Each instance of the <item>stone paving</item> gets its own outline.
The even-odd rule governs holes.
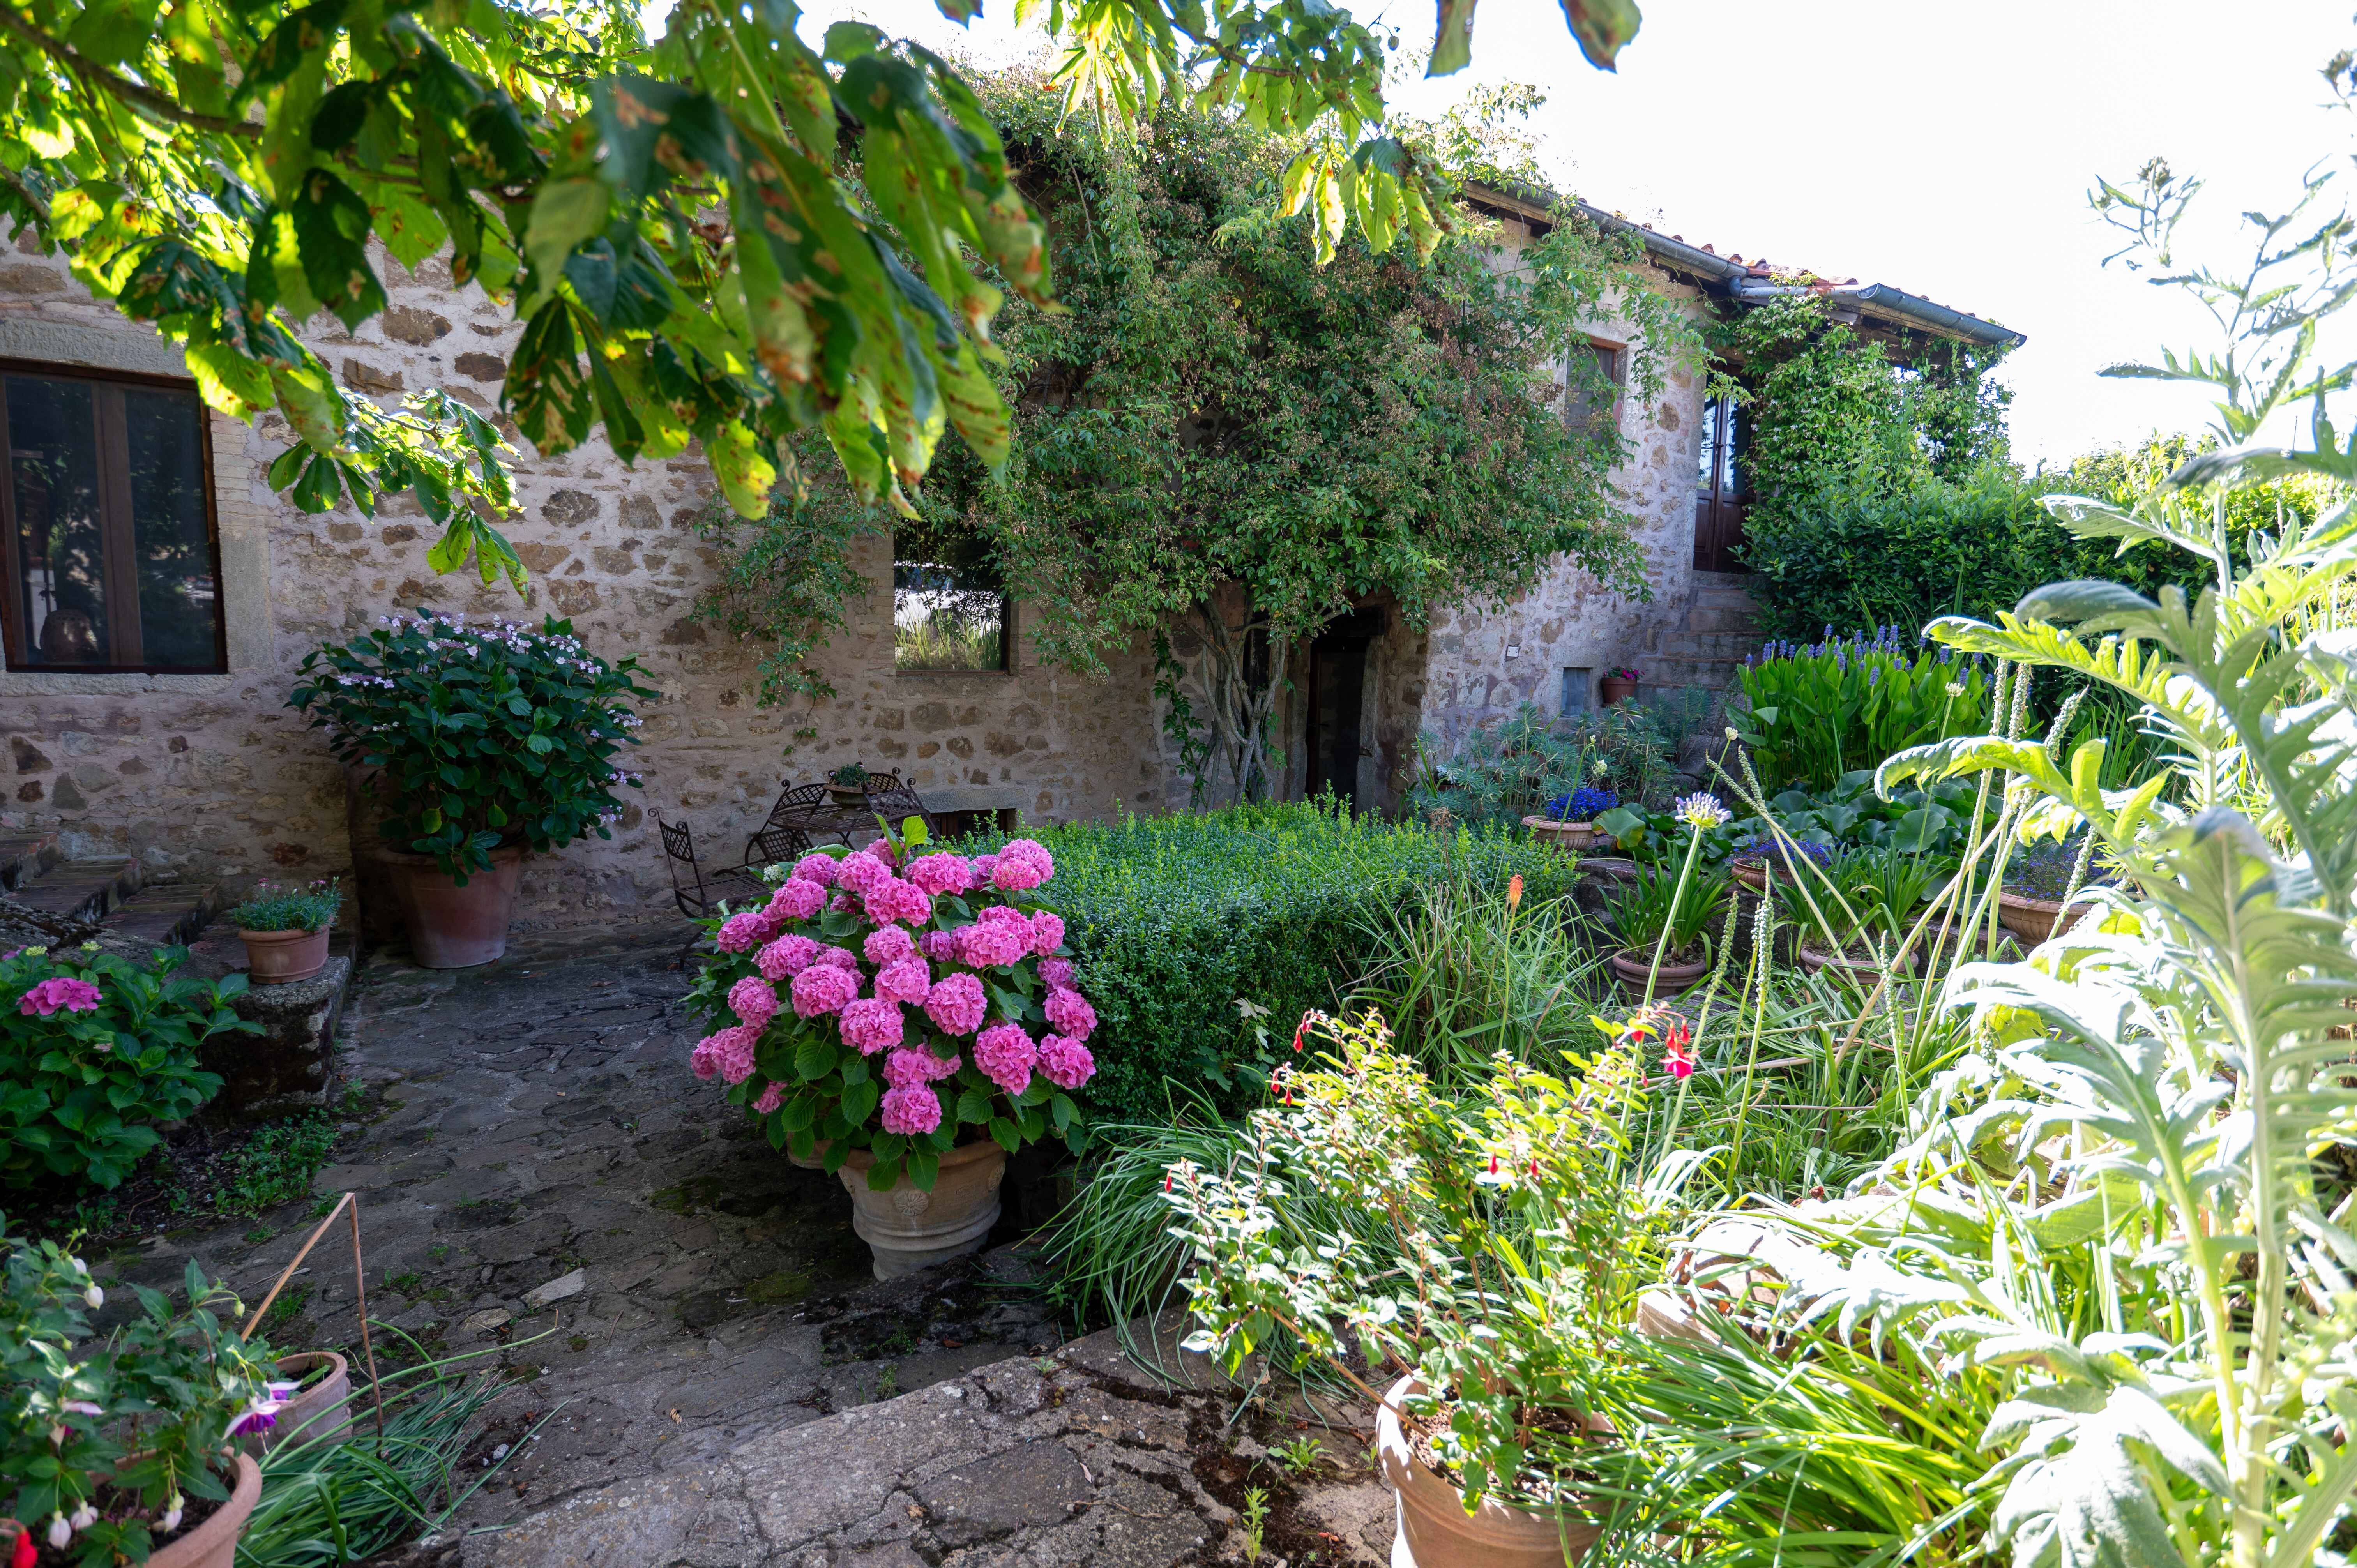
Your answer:
[[[670,967],[684,933],[675,919],[603,934],[517,941],[499,964],[437,972],[372,954],[357,979],[340,1034],[339,1064],[354,1124],[316,1190],[360,1194],[370,1310],[435,1357],[477,1353],[522,1384],[495,1403],[496,1438],[517,1439],[534,1418],[556,1412],[462,1516],[468,1525],[498,1525],[587,1486],[706,1466],[743,1443],[1061,1342],[1052,1317],[1008,1250],[889,1283],[874,1283],[839,1181],[788,1164],[685,1066],[695,1029],[678,1004],[691,976]],[[188,1257],[256,1304],[307,1232],[309,1206],[295,1205],[254,1226],[163,1234],[112,1252],[101,1276],[175,1286]],[[339,1228],[314,1251],[266,1332],[279,1348],[359,1347],[349,1238]],[[380,1358],[404,1348],[379,1332]]]

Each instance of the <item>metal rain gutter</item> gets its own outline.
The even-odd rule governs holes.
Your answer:
[[[1885,317],[1898,320],[1940,335],[1964,338],[1986,346],[2019,347],[2027,335],[1885,285],[1847,285],[1821,288],[1806,285],[1781,284],[1748,276],[1732,284],[1731,294],[1744,304],[1760,304],[1775,298],[1811,294]]]

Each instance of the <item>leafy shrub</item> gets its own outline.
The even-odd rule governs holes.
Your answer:
[[[1167,1111],[1166,1081],[1202,1088],[1223,1111],[1242,1106],[1267,1058],[1258,1008],[1287,1035],[1305,1010],[1329,1007],[1371,967],[1380,917],[1408,903],[1423,888],[1455,878],[1494,887],[1521,873],[1527,900],[1539,903],[1566,895],[1576,876],[1572,859],[1498,828],[1437,831],[1422,824],[1389,824],[1304,803],[1256,803],[1205,813],[1026,828],[1053,853],[1058,872],[1049,900],[1064,918],[1079,984],[1096,1006],[1098,1075],[1088,1090],[1092,1120],[1148,1121]]]
[[[1422,814],[1444,808],[1454,821],[1474,826],[1511,827],[1543,811],[1561,818],[1553,806],[1585,787],[1633,801],[1659,793],[1670,779],[1669,743],[1653,711],[1635,704],[1621,704],[1596,713],[1551,719],[1537,704],[1523,703],[1509,720],[1476,729],[1455,755],[1440,760],[1437,744],[1428,735],[1420,742],[1418,777],[1410,793],[1410,806]]]
[[[255,931],[317,931],[332,924],[340,909],[342,891],[334,879],[323,879],[300,887],[283,887],[266,881],[259,883],[248,897],[229,911],[229,918],[241,929]]]
[[[306,655],[288,704],[311,715],[312,726],[330,729],[336,757],[362,769],[385,812],[378,832],[398,850],[431,856],[456,879],[490,866],[491,850],[519,844],[545,853],[593,832],[603,838],[623,808],[610,789],[640,782],[614,761],[640,722],[625,704],[660,694],[632,679],[640,668],[633,655],[614,665],[587,652],[566,620],[546,618],[538,632],[510,622],[471,628],[437,611],[424,608],[342,645],[328,645]]]
[[[89,948],[59,955],[28,948],[0,960],[0,1186],[22,1187],[50,1176],[114,1187],[159,1140],[153,1123],[184,1118],[219,1091],[222,1079],[199,1067],[199,1045],[218,1033],[259,1030],[226,1006],[226,999],[245,990],[246,978],[237,973],[216,983],[172,973],[186,958],[185,950],[161,949],[151,964]]]
[[[1987,729],[1986,674],[1975,661],[1957,661],[1952,650],[1909,649],[1895,624],[1837,638],[1828,626],[1824,641],[1811,646],[1775,641],[1744,665],[1738,674],[1747,708],[1731,714],[1766,783],[1828,789],[1851,771],[1870,768],[1896,751],[1953,736],[1982,734]]]

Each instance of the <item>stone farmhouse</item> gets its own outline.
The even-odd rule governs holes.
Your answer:
[[[1189,784],[1166,752],[1146,646],[1094,682],[1039,663],[1026,607],[894,561],[879,538],[858,559],[873,589],[818,660],[839,695],[813,711],[764,708],[755,702],[757,650],[690,615],[716,565],[694,528],[711,488],[699,456],[625,467],[598,444],[550,462],[520,445],[513,466],[524,512],[503,525],[533,573],[527,593],[433,572],[425,560],[436,530],[402,497],[371,523],[348,510],[307,516],[270,490],[264,471],[291,437],[274,413],[250,427],[203,410],[173,346],[99,304],[27,242],[0,246],[0,887],[39,872],[119,897],[140,887],[165,917],[255,881],[349,875],[356,864],[352,800],[323,738],[284,703],[301,657],[393,611],[426,604],[477,618],[565,615],[601,654],[639,653],[664,698],[648,709],[637,766],[648,787],[613,836],[527,861],[517,912],[521,929],[597,922],[670,903],[670,879],[652,817],[689,821],[707,854],[731,859],[781,787],[852,760],[899,771],[936,810],[1059,820],[1184,806]],[[1613,408],[1632,453],[1617,478],[1652,564],[1649,605],[1610,595],[1566,563],[1504,612],[1447,614],[1419,633],[1375,603],[1337,624],[1297,660],[1281,719],[1292,792],[1330,786],[1367,810],[1396,810],[1422,731],[1448,743],[1530,701],[1559,712],[1589,706],[1607,667],[1638,663],[1651,686],[1719,683],[1749,646],[1737,546],[1744,501],[1741,416],[1681,373],[1655,406]],[[435,259],[412,273],[379,253],[392,307],[349,336],[322,315],[308,339],[353,389],[387,398],[432,385],[491,412],[519,325]],[[1932,337],[2018,342],[2006,328],[1880,285],[1826,285],[1638,229],[1661,283],[1703,312],[1810,286],[1902,352]],[[1544,229],[1547,208],[1512,192],[1475,189],[1469,196],[1515,248]],[[913,663],[900,646],[937,612],[985,635]],[[1628,345],[1604,326],[1590,346],[1611,371]]]

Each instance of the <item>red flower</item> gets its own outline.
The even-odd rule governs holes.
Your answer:
[[[1489,1174],[1493,1176],[1497,1174],[1499,1169],[1499,1160],[1497,1155],[1493,1154],[1489,1158]]]
[[[1672,1076],[1682,1079],[1690,1076],[1695,1069],[1695,1059],[1690,1048],[1692,1037],[1691,1030],[1682,1023],[1671,1029],[1664,1041],[1664,1064]]]
[[[9,1568],[34,1568],[38,1555],[38,1549],[30,1529],[13,1520],[4,1521],[15,1525],[17,1532],[9,1561]]]
[[[1523,896],[1523,883],[1522,875],[1518,873],[1511,875],[1508,886],[1508,900],[1510,910],[1517,909]]]
[[[1305,1012],[1297,1026],[1292,1044],[1293,1052],[1299,1053],[1303,1048],[1304,1036],[1315,1012]]]

